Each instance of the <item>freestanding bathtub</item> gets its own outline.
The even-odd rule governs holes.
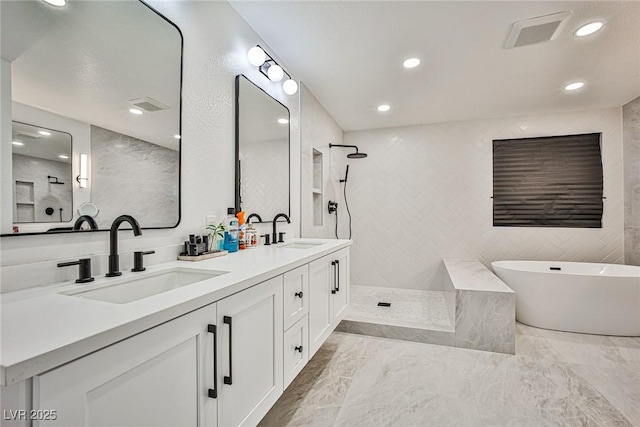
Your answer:
[[[520,322],[531,326],[562,331],[606,335],[629,336],[640,336],[640,267],[623,265],[568,262],[526,261],[496,261],[491,264],[496,275],[516,292],[516,319]]]

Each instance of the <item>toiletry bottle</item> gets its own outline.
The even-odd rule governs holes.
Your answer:
[[[239,249],[242,250],[246,249],[246,230],[247,226],[246,226],[244,217],[245,213],[244,211],[241,211],[236,214],[236,216],[238,219],[238,241]]]
[[[246,234],[246,247],[249,248],[256,248],[258,245],[258,238],[257,231],[253,224],[254,223],[249,222],[247,227]]]
[[[225,220],[225,224],[226,230],[224,236],[224,249],[231,253],[238,251],[238,220],[235,216],[235,208],[228,208],[228,215]]]

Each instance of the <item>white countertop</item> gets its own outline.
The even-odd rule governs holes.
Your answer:
[[[124,272],[120,278],[141,277],[147,274],[176,267],[207,270],[229,271],[229,273],[125,304],[118,304],[58,294],[72,289],[86,289],[103,285],[114,279],[99,277],[89,284],[80,284],[70,281],[0,295],[0,385],[9,385],[39,374],[221,299],[350,245],[350,240],[306,239],[290,239],[287,243],[298,241],[322,242],[323,244],[307,249],[288,249],[280,245],[262,246],[199,262],[177,261],[151,266],[143,273]]]

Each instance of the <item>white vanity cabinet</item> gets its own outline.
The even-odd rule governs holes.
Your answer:
[[[345,248],[309,263],[309,291],[310,295],[309,318],[309,344],[310,350],[309,357],[312,357],[340,322],[348,305],[349,291],[349,249]]]
[[[33,410],[35,414],[55,411],[55,419],[33,422],[37,426],[184,426],[215,425],[217,417],[217,400],[208,398],[205,393],[210,388],[214,388],[213,373],[213,335],[207,326],[216,324],[216,304],[214,303],[120,342],[34,378],[33,383]]]
[[[283,275],[284,281],[284,345],[283,349],[284,369],[284,389],[288,386],[309,361],[308,330],[308,316],[310,296],[309,291],[309,265],[306,264],[293,270],[287,272]]]
[[[2,420],[2,425],[37,426],[218,426],[225,427],[257,425],[339,323],[347,306],[349,291],[349,248],[344,248],[309,262],[130,337],[106,346],[99,350],[2,389],[4,394],[2,409],[13,410],[24,408],[27,416],[49,419],[19,420]]]
[[[267,281],[226,298],[218,302],[218,353],[219,371],[218,418],[220,426],[256,425],[283,393],[283,276],[278,276]]]

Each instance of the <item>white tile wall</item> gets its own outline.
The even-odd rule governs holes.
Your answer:
[[[501,259],[562,260],[623,263],[623,206],[622,117],[621,108],[601,110],[373,130],[345,132],[345,144],[355,144],[370,155],[365,159],[351,162],[349,182],[349,201],[354,220],[354,244],[351,252],[352,280],[355,285],[364,285],[441,290],[442,258],[465,259],[478,259],[486,264]],[[529,228],[493,228],[492,220],[492,140],[496,139],[584,133],[603,132],[604,192],[606,196],[602,229]]]
[[[625,201],[624,212],[625,248],[625,264],[640,265],[640,97],[634,100],[623,107],[624,157],[624,183]]]
[[[338,182],[343,166],[346,153],[335,151],[341,149],[329,149],[329,144],[342,144],[344,132],[305,86],[301,84],[301,142],[302,192],[301,196],[302,224],[302,237],[335,238],[335,215],[329,215],[326,206],[329,200],[336,201],[340,187]],[[313,148],[323,154],[323,226],[314,226],[313,217],[313,203],[311,190],[313,183]],[[345,217],[344,204],[339,202],[339,209],[340,221]],[[341,234],[340,238],[345,238],[345,234]]]
[[[242,193],[242,208],[246,213],[245,217],[256,212],[264,221],[271,221],[278,213],[285,213],[291,216],[290,209],[289,184],[290,179],[289,172],[289,145],[287,140],[263,140],[251,143],[246,143],[241,145],[240,161],[242,166],[241,173]]]

